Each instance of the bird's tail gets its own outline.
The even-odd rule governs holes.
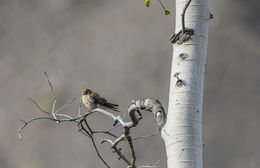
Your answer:
[[[118,108],[119,105],[110,103],[106,103],[104,106],[116,112],[120,112]]]

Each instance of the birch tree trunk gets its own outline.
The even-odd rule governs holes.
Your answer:
[[[203,91],[203,87],[207,48],[208,32],[208,22],[210,17],[210,13],[208,7],[208,0],[192,0],[187,9],[185,16],[185,27],[189,29],[194,29],[194,35],[191,36],[191,39],[181,44],[173,44],[173,51],[171,77],[168,112],[167,121],[162,131],[162,136],[165,142],[167,157],[167,162],[168,168],[203,168],[202,155],[203,146],[202,137],[202,113]],[[178,32],[182,29],[182,16],[185,6],[189,0],[176,0],[176,26],[175,31]]]

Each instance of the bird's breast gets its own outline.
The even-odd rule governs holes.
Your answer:
[[[83,95],[82,97],[82,101],[85,106],[90,109],[94,109],[96,105],[92,103],[91,102],[89,96],[90,95]]]

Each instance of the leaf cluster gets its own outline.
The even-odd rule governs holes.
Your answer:
[[[162,2],[160,1],[162,0],[157,0],[161,3],[160,4],[162,7],[164,11],[165,16],[167,16],[171,14],[173,12],[169,9],[166,9]],[[150,7],[151,3],[151,1],[149,0],[145,0],[144,4],[148,9]]]

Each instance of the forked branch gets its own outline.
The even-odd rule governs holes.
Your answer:
[[[79,109],[75,118],[67,114],[62,114],[61,112],[72,103],[77,99],[75,97],[71,98],[68,102],[56,110],[56,103],[57,101],[53,87],[46,72],[44,73],[47,79],[52,93],[53,101],[52,105],[51,112],[44,110],[37,102],[32,99],[29,99],[45,116],[33,118],[28,121],[20,120],[24,124],[18,131],[18,136],[22,141],[22,132],[25,127],[29,124],[35,121],[40,120],[49,120],[54,121],[58,124],[62,122],[72,122],[76,123],[79,127],[79,131],[87,137],[90,138],[96,152],[98,156],[103,163],[107,168],[111,168],[104,159],[101,154],[96,144],[96,141],[101,139],[101,143],[106,142],[110,144],[112,149],[118,156],[122,160],[126,163],[128,168],[137,168],[136,163],[136,156],[133,141],[140,139],[151,137],[160,132],[162,128],[166,122],[166,115],[163,107],[161,103],[157,100],[153,98],[148,98],[141,100],[132,101],[130,105],[127,108],[125,113],[122,118],[120,115],[116,115],[106,110],[98,108],[95,109],[90,112],[87,112],[81,115],[81,101],[79,104]],[[156,122],[158,126],[158,131],[150,135],[146,135],[134,138],[131,132],[131,128],[136,127],[140,121],[143,117],[142,113],[144,111],[153,113]],[[87,120],[90,115],[96,113],[100,113],[108,117],[113,119],[117,124],[114,126],[103,131],[92,130]],[[129,148],[131,155],[131,160],[126,157],[118,146],[121,141],[125,141],[129,144]],[[122,127],[122,132],[120,136],[118,136],[111,131],[120,126]],[[101,137],[96,138],[95,135],[105,135],[105,134],[116,140],[104,139]],[[129,115],[130,121],[125,121],[125,115]],[[138,166],[141,167],[158,167],[151,164],[151,166]]]

